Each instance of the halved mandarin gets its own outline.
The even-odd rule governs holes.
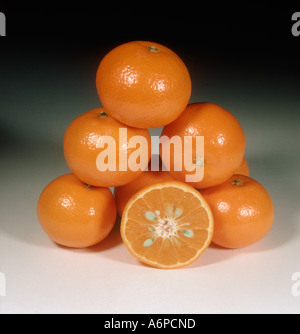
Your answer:
[[[142,189],[129,200],[123,212],[121,224],[121,235],[124,242],[129,251],[138,259],[145,264],[162,269],[169,269],[182,267],[190,264],[197,260],[210,244],[212,239],[214,222],[212,213],[210,207],[200,193],[192,187],[186,184],[176,181],[169,181],[163,183],[155,184]]]

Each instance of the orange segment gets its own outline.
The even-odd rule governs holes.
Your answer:
[[[138,259],[144,263],[154,267],[165,269],[177,268],[185,266],[190,264],[199,258],[201,254],[205,251],[211,242],[213,234],[213,225],[214,225],[212,213],[206,201],[198,191],[189,185],[176,181],[167,181],[169,182],[160,183],[149,186],[141,190],[132,197],[128,202],[124,210],[121,223],[121,235],[124,242],[129,251]]]

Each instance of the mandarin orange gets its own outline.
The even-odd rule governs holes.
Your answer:
[[[96,85],[99,97],[107,113],[121,122],[130,126],[141,128],[149,128],[160,127],[170,123],[176,119],[183,111],[188,103],[191,93],[191,81],[189,73],[185,65],[178,55],[165,46],[157,43],[146,41],[133,41],[118,46],[109,52],[101,61],[96,76]]]
[[[64,151],[65,159],[72,172],[81,180],[87,184],[95,186],[106,187],[111,187],[120,186],[132,181],[146,168],[150,160],[151,154],[151,138],[147,129],[139,129],[127,126],[121,123],[106,113],[103,108],[97,108],[81,115],[72,122],[67,129],[64,138]]]
[[[176,181],[169,181],[148,186],[135,194],[128,202],[124,210],[121,222],[121,236],[126,246],[130,253],[142,262],[151,266],[163,269],[167,269],[178,268],[189,265],[198,259],[208,247],[212,240],[214,223],[212,213],[207,203],[201,194],[194,188],[186,184]]]
[[[244,156],[245,148],[245,135],[241,126],[236,118],[231,113],[220,106],[212,103],[194,103],[188,105],[184,112],[172,123],[164,127],[161,137],[161,142],[171,142],[172,138],[180,139],[179,146],[173,145],[174,146],[166,156],[163,151],[163,145],[160,146],[160,153],[163,162],[173,177],[182,182],[186,182],[187,176],[200,172],[199,175],[204,175],[203,178],[197,181],[190,182],[190,185],[200,189],[217,185],[223,183],[232,176],[241,164]],[[189,138],[192,138],[192,144],[191,157],[186,156],[188,152],[185,148],[185,144]],[[185,165],[185,159],[190,159],[193,163],[194,167],[194,171],[189,171]],[[204,151],[198,148],[196,138],[204,137]],[[178,157],[182,159],[180,168],[176,167],[175,162]]]
[[[242,175],[234,175],[228,180],[222,184],[208,189],[204,189],[200,191],[210,206],[214,217],[215,226],[214,229],[213,243],[226,248],[238,248],[250,245],[260,240],[267,235],[273,225],[274,217],[274,208],[272,200],[266,189],[258,182],[252,178]]]
[[[72,174],[68,174],[59,177],[47,185],[40,195],[37,207],[37,213],[40,224],[49,237],[55,242],[66,247],[79,248],[89,247],[98,243],[108,236],[114,226],[116,218],[116,206],[114,198],[110,189],[88,186],[81,181]]]

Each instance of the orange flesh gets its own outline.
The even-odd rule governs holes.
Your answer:
[[[213,227],[213,219],[210,209],[205,201],[199,193],[191,187],[175,181],[171,181],[145,188],[135,195],[129,202],[125,208],[121,225],[121,232],[124,243],[132,254],[144,263],[160,268],[175,268],[184,266],[193,262],[201,255],[211,242]]]

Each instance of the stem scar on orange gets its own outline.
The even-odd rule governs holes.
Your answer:
[[[184,155],[184,137],[188,136],[192,138],[192,152],[195,168],[204,169],[204,176],[202,180],[198,182],[190,182],[189,184],[199,189],[206,188],[220,184],[224,182],[233,175],[240,166],[244,156],[246,142],[243,130],[237,119],[229,112],[220,106],[213,103],[194,103],[188,105],[184,112],[172,123],[164,127],[162,133],[162,137],[171,138],[177,136],[181,137],[183,157]],[[192,173],[185,168],[183,160],[182,166],[182,170],[176,170],[174,163],[174,158],[177,153],[172,149],[170,155],[170,162],[166,161],[166,157],[161,153],[161,157],[163,162],[173,176],[179,181],[186,182],[186,176],[194,173]],[[204,151],[199,154],[196,150],[196,136],[204,136]]]
[[[37,213],[40,224],[49,237],[55,242],[66,247],[79,248],[85,248],[96,244],[103,240],[111,231],[115,223],[116,217],[116,206],[114,198],[109,188],[100,188],[86,185],[72,174],[68,174],[59,177],[46,186],[40,195],[37,207]]]
[[[191,93],[191,79],[188,71],[185,65],[178,55],[168,48],[160,44],[147,41],[132,41],[116,47],[105,56],[100,63],[96,77],[96,85],[99,97],[107,113],[121,122],[128,125],[139,128],[153,128],[163,126],[173,121],[182,113],[189,101]]]
[[[238,248],[250,245],[260,240],[267,235],[273,225],[274,217],[274,208],[271,197],[265,188],[258,182],[252,178],[242,175],[233,175],[229,180],[222,184],[208,189],[204,189],[200,191],[210,206],[214,216],[215,228],[213,239],[213,243],[226,248]]]
[[[120,186],[130,182],[140,175],[147,166],[151,157],[151,137],[147,129],[139,129],[124,125],[107,114],[103,108],[97,108],[81,115],[72,122],[67,129],[64,138],[64,151],[65,159],[72,172],[81,180],[87,184],[103,187],[111,187]],[[142,140],[145,145],[141,145],[137,142],[133,146],[131,142],[135,142],[134,138]]]
[[[212,240],[213,230],[213,217],[210,208],[200,193],[192,187],[186,184],[176,181],[170,181],[152,185],[145,188],[136,193],[128,202],[124,210],[121,222],[121,235],[124,242],[129,251],[138,259],[142,262],[151,266],[163,269],[169,269],[182,267],[190,264],[197,260],[207,248]]]

